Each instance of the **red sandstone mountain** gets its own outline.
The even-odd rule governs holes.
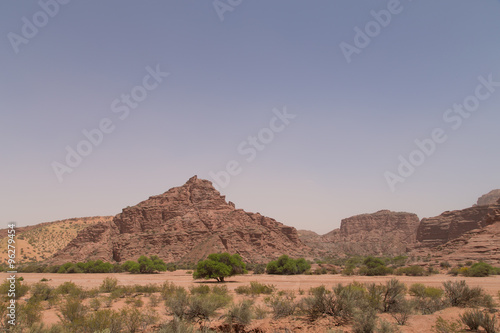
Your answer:
[[[419,219],[416,214],[401,212],[394,212],[387,210],[382,210],[372,214],[364,214],[342,219],[340,229],[336,229],[322,236],[306,231],[300,231],[301,239],[312,248],[317,249],[321,255],[396,255],[408,252],[408,247],[413,245],[416,240],[416,233],[419,223]]]
[[[301,255],[310,251],[300,240],[295,228],[286,226],[269,217],[235,208],[234,204],[225,200],[209,181],[200,179],[195,176],[182,186],[173,188],[163,194],[151,197],[135,206],[126,208],[110,222],[97,224],[84,230],[62,250],[55,254],[50,263],[73,262],[98,259],[120,262],[131,259],[136,259],[141,255],[156,255],[168,262],[176,261],[195,262],[213,252],[227,251],[231,253],[239,253],[245,260],[259,262],[278,257],[282,254]]]
[[[430,218],[423,218],[417,232],[417,240],[425,247],[431,247],[443,244],[451,240],[455,239],[472,230],[484,228],[489,225],[500,222],[500,204],[485,206],[476,206],[462,210],[450,211],[445,212],[438,216]]]
[[[477,204],[475,204],[479,206],[488,205],[492,205],[496,204],[499,199],[500,201],[500,189],[495,189],[497,190],[493,190],[477,199]]]

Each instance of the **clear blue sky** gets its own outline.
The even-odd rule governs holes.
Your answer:
[[[2,223],[17,221],[19,226],[72,217],[117,214],[125,207],[182,184],[193,175],[212,180],[210,173],[224,170],[229,160],[238,161],[238,172],[220,191],[239,208],[268,215],[286,224],[323,233],[338,227],[342,218],[383,209],[414,212],[421,218],[472,205],[478,196],[500,186],[500,130],[500,86],[480,87],[479,76],[500,83],[500,1],[431,0],[371,1],[266,1],[260,0],[220,1],[219,15],[211,1],[74,1],[64,4],[43,0],[44,8],[36,1],[1,1],[0,6],[0,154],[0,207]],[[441,128],[446,138],[403,182],[397,182],[392,191],[384,175],[388,171],[398,176],[399,155],[407,159],[418,148],[413,140],[430,138],[434,128]],[[64,173],[60,182],[54,170],[54,162],[65,164],[67,146],[74,150],[86,138],[81,131],[96,129],[104,118],[113,129],[70,173]],[[355,46],[355,26],[365,34],[367,26],[373,37],[346,61],[341,45]],[[275,133],[267,130],[277,111],[284,108],[295,117],[286,125],[274,120]],[[447,110],[467,100],[474,109],[465,118]],[[147,95],[135,108],[128,107],[120,98],[134,91],[140,100]],[[267,142],[261,151],[254,148],[248,138],[259,134]],[[385,27],[375,21],[372,11],[391,14],[390,21],[380,13]],[[158,66],[167,77],[145,77]],[[474,95],[478,89],[482,99],[474,106]]]

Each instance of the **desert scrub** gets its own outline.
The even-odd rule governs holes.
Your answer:
[[[110,277],[106,277],[103,281],[99,288],[100,291],[106,293],[110,293],[117,288],[118,282],[119,281],[115,278]]]
[[[72,297],[68,297],[63,303],[60,307],[59,311],[60,311],[59,317],[64,326],[70,329],[82,325],[87,314],[88,308],[82,304],[80,299]]]
[[[245,326],[251,323],[253,312],[252,306],[254,301],[246,299],[248,300],[244,300],[237,304],[234,304],[229,308],[224,316],[226,322],[231,326],[237,324]]]
[[[274,295],[265,299],[265,303],[272,309],[274,319],[283,318],[283,317],[292,316],[296,311],[298,305],[295,301],[295,296],[293,292],[285,292],[282,294]]]
[[[97,298],[92,298],[89,302],[89,306],[92,310],[97,311],[101,306],[101,301]]]
[[[412,302],[403,298],[402,298],[392,307],[391,311],[391,315],[396,321],[399,325],[405,325],[410,317],[413,311],[413,306]]]
[[[468,329],[474,331],[478,329],[480,327],[484,320],[484,313],[481,311],[477,309],[472,309],[474,310],[469,310],[464,313],[460,315],[460,320],[464,325],[468,327]]]
[[[254,296],[262,294],[272,294],[276,289],[277,288],[273,285],[268,285],[260,283],[255,281],[251,281],[249,286],[240,286],[235,289],[236,294],[241,294],[250,295]]]
[[[158,295],[152,294],[149,298],[149,303],[150,307],[154,307],[153,308],[158,306],[160,302],[160,297]]]
[[[484,298],[483,296],[484,294],[482,288],[478,287],[470,288],[463,279],[460,281],[447,281],[443,283],[445,296],[448,300],[451,306],[466,307],[471,307],[476,306],[481,304]]]
[[[43,282],[39,282],[34,284],[30,287],[31,291],[31,299],[35,301],[46,301],[55,296],[55,292],[54,288]]]
[[[389,312],[395,307],[397,303],[402,301],[406,293],[406,285],[394,278],[389,281],[383,286],[382,295],[382,302],[383,312]]]
[[[431,327],[433,331],[435,333],[456,333],[463,332],[463,331],[459,322],[457,321],[448,321],[439,316],[436,321],[435,325]]]
[[[373,332],[376,326],[376,322],[377,318],[376,312],[374,309],[370,309],[366,311],[357,310],[354,316],[353,333],[369,333]]]

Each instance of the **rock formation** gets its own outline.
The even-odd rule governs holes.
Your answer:
[[[151,197],[135,206],[126,208],[109,223],[103,223],[87,228],[49,261],[53,263],[73,262],[98,259],[121,262],[131,259],[136,259],[141,255],[157,255],[167,262],[196,262],[212,252],[223,252],[238,253],[247,261],[261,262],[278,257],[282,254],[301,255],[309,251],[299,238],[295,228],[286,226],[269,217],[235,208],[234,204],[225,200],[209,181],[200,179],[195,176],[182,186],[173,188],[163,194]]]
[[[336,229],[322,236],[314,237],[313,234],[302,231],[301,238],[306,244],[313,248],[318,250],[320,256],[331,255],[396,255],[404,253],[408,251],[408,247],[414,244],[416,240],[416,233],[419,223],[419,219],[416,214],[401,212],[394,212],[387,210],[382,210],[372,214],[364,214],[342,219],[340,229]]]
[[[500,201],[500,189],[495,189],[497,190],[493,190],[477,199],[477,206],[492,205],[496,204],[499,199]]]
[[[500,221],[500,205],[476,206],[461,210],[451,211],[447,211],[438,216],[430,218],[423,218],[417,232],[417,240],[425,247],[432,247],[440,245],[457,238],[468,232],[476,229],[480,229]]]

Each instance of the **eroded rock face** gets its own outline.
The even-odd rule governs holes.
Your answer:
[[[364,214],[351,217],[342,220],[340,228],[332,231],[322,236],[314,237],[314,235],[303,233],[302,240],[311,247],[320,251],[320,255],[395,255],[404,253],[408,251],[408,247],[415,243],[416,239],[416,233],[419,223],[419,219],[417,215],[411,213],[399,212],[394,212],[387,210],[382,210],[372,214]]]
[[[135,260],[141,255],[157,255],[167,262],[174,261],[195,262],[206,257],[209,253],[226,251],[232,253],[239,253],[245,260],[260,262],[275,258],[282,254],[301,255],[308,252],[308,248],[300,241],[296,229],[282,224],[273,219],[254,213],[250,213],[235,208],[234,204],[225,200],[209,181],[200,179],[195,176],[182,186],[173,188],[163,194],[151,197],[135,206],[126,208],[110,222],[90,227],[76,237],[66,248],[55,255],[51,262],[59,263],[101,259],[107,261],[123,261],[131,259]]]
[[[445,212],[436,217],[422,219],[422,220],[417,232],[417,240],[425,247],[431,247],[440,245],[457,238],[470,231],[477,229],[481,229],[500,221],[500,204],[485,206],[476,206],[462,210],[450,211]]]
[[[495,205],[500,199],[500,189],[495,189],[497,190],[493,190],[477,199],[477,204],[478,206],[491,205]]]

